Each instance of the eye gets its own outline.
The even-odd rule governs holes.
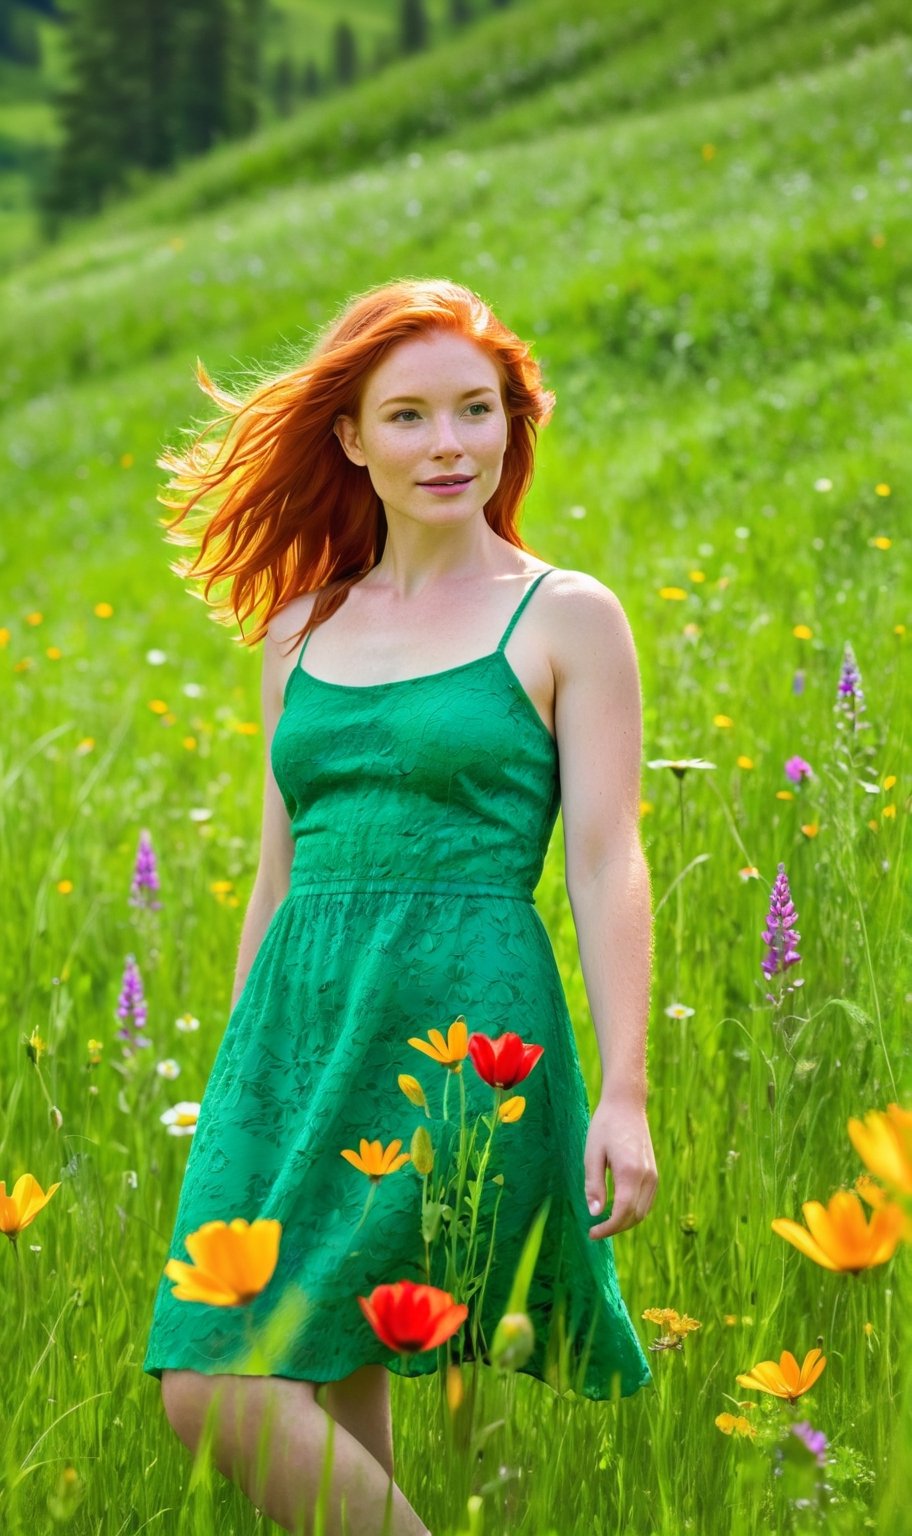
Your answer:
[[[483,401],[478,401],[472,403],[468,409],[473,410],[478,406],[484,414],[491,413],[492,407],[487,403]],[[395,413],[390,419],[394,421],[405,415],[409,414],[413,415],[417,414],[413,408],[404,408]]]

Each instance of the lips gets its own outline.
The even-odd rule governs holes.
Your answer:
[[[475,477],[465,476],[444,476],[418,483],[424,485],[434,485],[456,483],[468,483]]]

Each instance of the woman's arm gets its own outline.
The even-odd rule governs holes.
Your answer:
[[[558,631],[555,725],[559,751],[566,885],[578,938],[581,966],[601,1057],[602,1084],[586,1147],[586,1194],[599,1211],[605,1207],[605,1168],[610,1166],[616,1190],[611,1219],[594,1230],[592,1236],[605,1236],[634,1224],[646,1214],[658,1181],[645,1113],[647,1090],[646,1050],[653,944],[650,877],[639,836],[642,711],[639,675],[632,632],[618,598],[594,578],[573,572],[575,586]]]

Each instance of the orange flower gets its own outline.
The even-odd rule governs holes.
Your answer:
[[[887,1204],[873,1214],[869,1225],[866,1221],[864,1209],[857,1195],[853,1191],[841,1190],[833,1194],[825,1208],[819,1201],[805,1201],[802,1206],[809,1230],[789,1218],[774,1218],[771,1223],[772,1229],[821,1266],[830,1270],[855,1273],[888,1261],[898,1245],[905,1215],[899,1206]]]
[[[185,1238],[185,1246],[194,1264],[171,1258],[164,1267],[164,1274],[179,1283],[172,1292],[173,1297],[219,1306],[246,1305],[266,1287],[276,1267],[282,1223],[272,1219],[261,1219],[249,1224],[245,1218],[235,1218],[229,1224],[222,1220],[209,1221]]]
[[[397,1155],[402,1144],[402,1139],[394,1139],[384,1151],[379,1140],[371,1142],[362,1137],[360,1141],[360,1155],[350,1149],[343,1149],[340,1154],[356,1168],[368,1175],[377,1183],[383,1175],[396,1171],[411,1159],[409,1153]]]
[[[468,1042],[468,1050],[478,1074],[489,1086],[510,1089],[526,1078],[544,1053],[544,1047],[536,1044],[526,1044],[518,1034],[509,1031],[494,1040],[480,1033],[473,1033]]]
[[[4,1233],[15,1243],[18,1234],[32,1222],[60,1186],[60,1182],[52,1183],[45,1194],[32,1174],[25,1173],[17,1181],[11,1195],[6,1195],[6,1182],[0,1179],[0,1232]]]
[[[384,1345],[400,1353],[412,1353],[432,1350],[456,1333],[468,1315],[468,1306],[456,1303],[450,1292],[433,1286],[402,1280],[393,1284],[382,1284],[375,1287],[368,1298],[358,1296],[357,1301],[374,1332]]]
[[[772,1360],[760,1362],[749,1371],[736,1377],[737,1382],[742,1386],[761,1390],[794,1403],[798,1397],[810,1389],[822,1373],[826,1362],[819,1347],[807,1351],[803,1364],[800,1368],[794,1355],[788,1350],[783,1351],[778,1364]]]
[[[417,1037],[410,1038],[407,1042],[426,1054],[436,1061],[451,1068],[455,1074],[462,1071],[462,1061],[466,1058],[468,1033],[464,1015],[459,1015],[449,1027],[447,1040],[437,1028],[427,1031],[431,1044]]]
[[[897,1103],[891,1103],[886,1112],[869,1111],[863,1119],[849,1118],[847,1127],[849,1136],[856,1151],[871,1173],[899,1192],[912,1195],[912,1111],[901,1108]]]

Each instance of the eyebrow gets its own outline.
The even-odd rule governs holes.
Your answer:
[[[425,403],[422,397],[392,397],[381,403],[380,410],[392,403],[399,403],[416,404]],[[496,392],[492,387],[486,386],[481,386],[467,391],[459,397],[462,400],[474,395],[485,393],[495,394]]]

